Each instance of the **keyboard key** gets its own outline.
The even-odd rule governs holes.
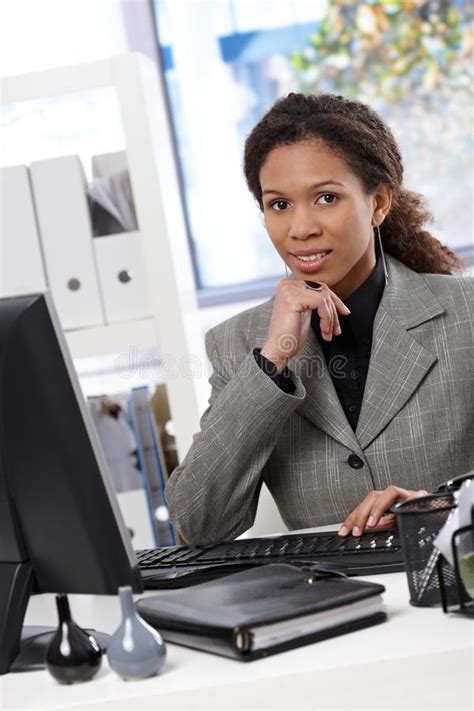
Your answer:
[[[189,549],[184,551],[179,555],[173,558],[177,565],[182,565],[198,559],[202,554],[202,549]]]

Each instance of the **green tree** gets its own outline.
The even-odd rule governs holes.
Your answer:
[[[452,245],[463,246],[472,245],[472,169],[473,161],[472,138],[473,112],[472,90],[473,50],[473,4],[454,0],[328,0],[328,10],[306,48],[290,58],[299,90],[308,93],[332,92],[365,102],[374,107],[390,124],[400,145],[405,165],[405,183],[424,193],[435,212],[435,232]]]
[[[473,6],[464,5],[464,16],[451,0],[413,0],[352,2],[348,0],[329,0],[328,11],[303,52],[292,55],[291,59],[301,90],[307,92],[331,91],[372,104],[386,103],[391,104],[412,100],[414,95],[427,107],[449,99],[455,94],[469,93],[472,68],[472,24],[469,19]]]

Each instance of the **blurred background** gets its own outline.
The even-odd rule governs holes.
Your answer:
[[[290,91],[333,92],[364,101],[381,113],[395,132],[405,160],[406,186],[427,196],[434,215],[433,233],[462,256],[468,268],[474,264],[472,221],[472,129],[473,3],[462,0],[408,0],[351,2],[336,0],[2,0],[0,12],[0,73],[2,84],[0,163],[5,183],[12,180],[4,168],[29,168],[46,285],[52,289],[84,393],[98,416],[108,416],[118,404],[132,430],[128,456],[133,457],[130,488],[141,486],[147,452],[156,445],[144,442],[141,458],[130,407],[130,389],[148,388],[149,400],[155,393],[154,420],[164,479],[183,453],[204,402],[202,395],[169,393],[180,379],[207,381],[206,367],[167,377],[166,358],[178,330],[184,344],[202,340],[206,330],[231,315],[269,298],[285,270],[265,233],[262,218],[245,185],[242,172],[243,143],[250,130],[276,99]],[[60,170],[80,171],[87,214],[87,234],[95,244],[92,255],[101,306],[100,322],[82,323],[63,315],[54,279],[41,194],[47,163],[54,168],[58,187],[68,182]],[[172,165],[157,152],[149,170],[160,179],[161,200],[151,179],[149,195],[139,158],[140,136],[133,135],[133,98],[117,97],[116,85],[75,88],[73,68],[84,67],[84,72],[108,71],[110,59],[137,52],[145,57],[155,76],[145,86],[143,105],[135,104],[136,114],[148,116],[155,127],[165,118],[155,141],[169,143]],[[122,297],[107,280],[107,264],[113,264],[121,285],[143,286],[135,310],[113,311]],[[155,469],[148,477],[154,499],[147,498],[156,540],[156,521],[168,523]],[[185,293],[198,324],[198,335],[190,336],[169,283],[177,295]],[[12,242],[12,217],[4,217],[1,242]],[[161,305],[169,298],[177,309],[174,318],[165,318]],[[185,422],[186,397],[195,398],[196,408]],[[149,256],[168,255],[154,273]],[[65,241],[78,221],[71,215],[70,225],[62,228]],[[71,274],[67,280],[71,292],[82,282]],[[70,88],[66,91],[41,90],[56,83]],[[135,235],[129,241],[115,242],[105,237]],[[2,189],[3,214],[7,212],[7,191]],[[173,441],[177,429],[183,432],[180,444]],[[70,158],[69,168],[53,159]]]

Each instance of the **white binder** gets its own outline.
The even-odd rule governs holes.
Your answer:
[[[77,156],[68,156],[33,162],[30,167],[34,196],[36,204],[39,228],[50,287],[63,328],[74,329],[104,324],[104,319],[96,268],[90,216],[86,195],[86,182],[82,166]]]
[[[19,165],[0,168],[0,296],[10,296],[28,293],[43,292],[48,288],[44,269],[28,170],[27,166]]]
[[[94,244],[105,311],[106,323],[112,323],[142,318],[151,315],[143,259],[141,251],[141,241],[139,232],[128,232],[94,238]]]

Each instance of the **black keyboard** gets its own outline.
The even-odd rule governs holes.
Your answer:
[[[136,552],[145,589],[175,588],[188,586],[262,564],[282,562],[304,566],[318,563],[327,568],[340,571],[348,575],[369,575],[404,571],[398,533],[394,530],[369,533],[357,538],[350,536],[343,539],[331,532],[280,535],[275,537],[244,539],[207,546],[195,546],[187,545],[141,550]]]

